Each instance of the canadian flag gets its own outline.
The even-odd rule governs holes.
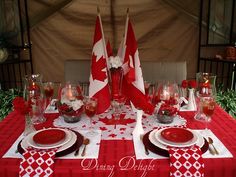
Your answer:
[[[90,75],[89,96],[97,98],[98,100],[97,114],[99,114],[105,112],[110,106],[110,92],[108,83],[107,62],[107,54],[104,37],[103,33],[101,20],[100,15],[98,15],[96,21],[96,25],[95,29],[93,46],[92,55],[91,66]]]
[[[108,58],[109,57],[113,55],[113,51],[111,47],[110,41],[108,39],[106,47],[107,51]]]
[[[144,83],[143,79],[142,70],[140,64],[139,54],[137,44],[131,22],[130,21],[128,15],[127,16],[126,25],[125,30],[124,43],[123,42],[122,52],[118,52],[121,56],[123,59],[123,67],[125,78],[124,76],[123,85],[123,91],[127,98],[132,102],[135,107],[143,110],[146,112],[151,114],[154,110],[154,106],[150,103],[149,103],[147,98],[145,95]],[[118,50],[121,51],[121,49]]]

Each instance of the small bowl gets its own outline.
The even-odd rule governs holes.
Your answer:
[[[63,117],[65,122],[68,123],[75,123],[80,121],[81,116],[72,116],[63,114],[62,117]]]
[[[61,115],[64,119],[65,122],[70,123],[75,123],[79,121],[81,117],[81,115],[83,112],[83,105],[81,108],[76,111],[68,112],[66,112],[62,110],[60,110],[60,107],[58,107],[59,115]]]
[[[172,123],[175,116],[170,116],[157,114],[156,116],[158,121],[161,123],[165,124],[169,124]]]

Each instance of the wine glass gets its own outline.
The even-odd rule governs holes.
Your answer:
[[[148,81],[144,81],[145,93],[146,96],[149,102],[153,103],[153,99],[155,92],[155,84],[152,83]]]
[[[199,107],[200,111],[202,114],[200,118],[197,120],[204,122],[205,124],[205,132],[207,135],[208,131],[208,123],[211,122],[211,118],[214,112],[216,102],[215,104],[215,102],[214,98],[210,96],[211,97],[201,97],[200,100]]]
[[[84,98],[84,109],[85,113],[88,117],[90,121],[90,124],[89,131],[88,135],[92,135],[91,136],[97,133],[94,130],[93,132],[92,125],[92,119],[95,115],[97,111],[97,105],[98,103],[96,98],[87,96],[85,97]]]
[[[44,84],[43,82],[43,87],[45,96],[48,104],[51,104],[52,98],[54,94],[54,83],[52,82],[45,82]]]

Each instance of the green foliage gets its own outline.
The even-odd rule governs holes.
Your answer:
[[[216,98],[216,102],[227,112],[233,117],[236,119],[236,92],[235,90],[231,90],[229,89],[225,91],[221,90],[218,90]]]
[[[11,110],[12,112],[12,100],[17,96],[22,96],[22,91],[18,89],[10,89],[6,91],[2,90],[0,90],[0,121],[4,119],[8,114]]]

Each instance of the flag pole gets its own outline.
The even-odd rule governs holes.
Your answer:
[[[126,17],[125,29],[124,40],[124,47],[126,43],[127,33],[128,28],[129,14],[129,8],[127,8],[127,10],[126,14],[127,12]]]
[[[110,74],[109,70],[110,66],[108,59],[108,56],[106,48],[105,39],[103,29],[102,23],[101,19],[99,6],[97,6],[97,11],[99,19],[101,29],[102,35],[102,41],[105,55],[107,66],[108,80],[109,82],[111,78],[110,79]]]
[[[109,67],[108,56],[106,48],[105,39],[103,29],[101,18],[100,14],[100,10],[98,6],[97,7],[97,11],[98,15],[101,28],[102,36],[103,46],[105,51],[104,51],[107,64],[108,68]]]

